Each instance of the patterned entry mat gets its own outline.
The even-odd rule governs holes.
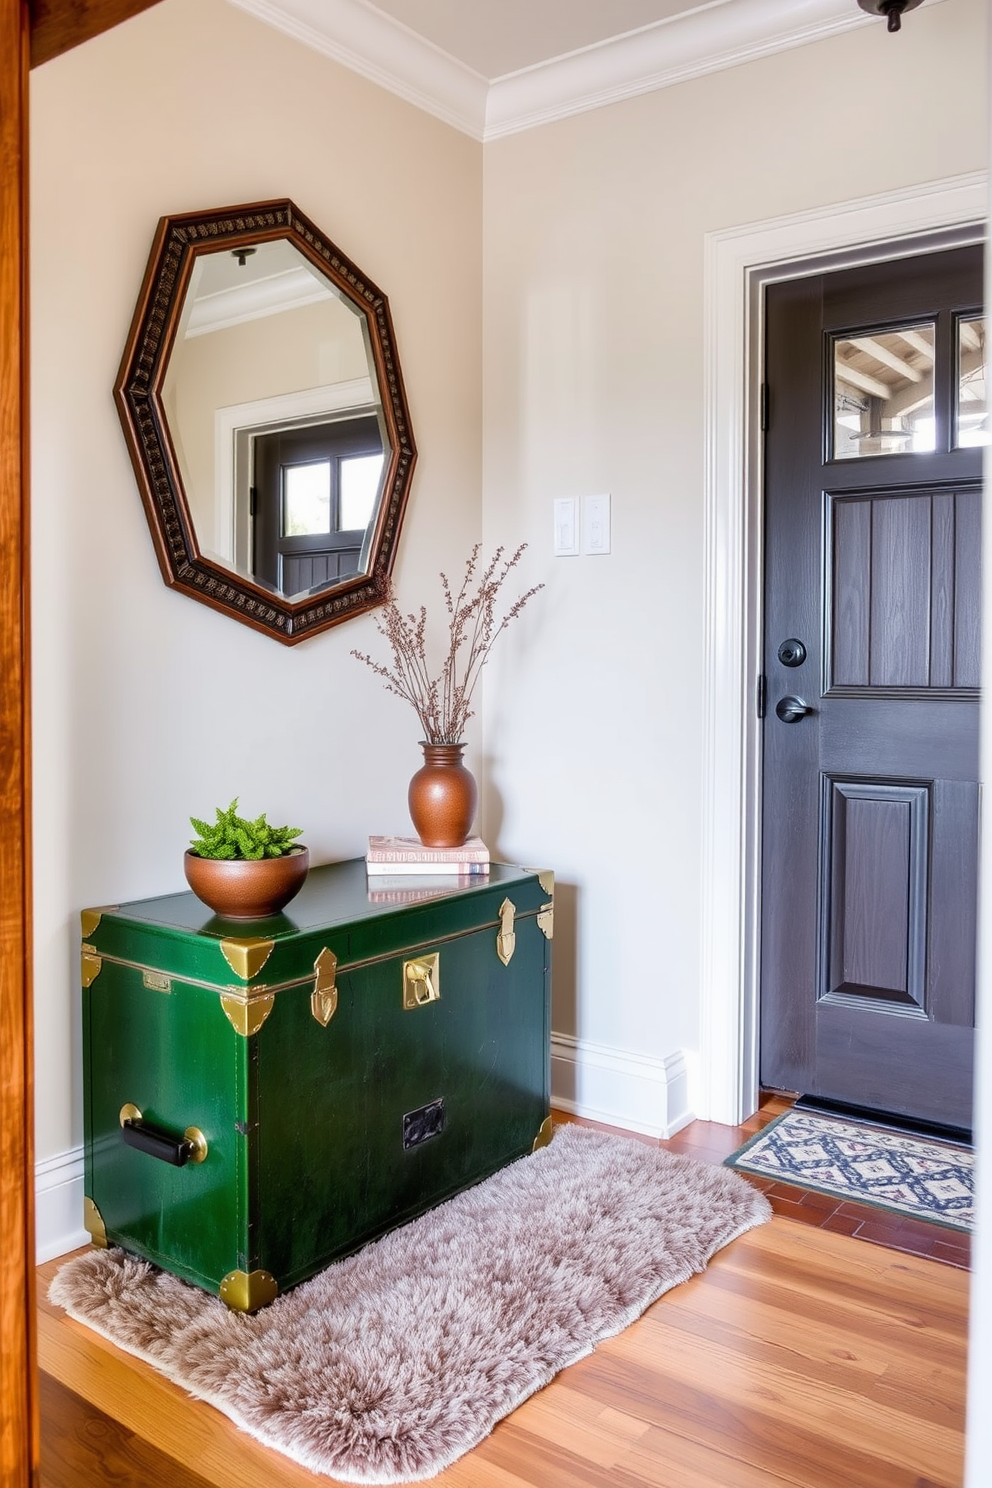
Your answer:
[[[935,1140],[805,1111],[790,1110],[770,1123],[725,1161],[728,1166],[827,1194],[970,1232],[974,1221],[973,1153],[969,1149]]]

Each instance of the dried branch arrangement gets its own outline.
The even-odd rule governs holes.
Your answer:
[[[497,608],[502,587],[528,545],[523,544],[508,558],[499,546],[484,569],[479,573],[481,544],[474,545],[458,591],[454,592],[444,572],[440,577],[448,618],[448,649],[438,673],[432,676],[427,657],[427,612],[423,605],[416,613],[402,613],[391,590],[385,607],[373,615],[377,628],[392,650],[392,666],[380,663],[368,654],[354,649],[351,654],[368,665],[390,691],[411,703],[421,723],[424,742],[435,744],[461,743],[467,721],[473,714],[471,702],[480,675],[498,636],[544,585],[539,584],[522,593],[499,619]]]

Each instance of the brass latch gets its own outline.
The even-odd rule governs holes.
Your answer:
[[[338,1003],[338,992],[336,986],[336,976],[337,958],[335,953],[325,946],[314,962],[315,983],[311,998],[312,1015],[322,1026],[326,1027],[336,1011]]]
[[[499,958],[504,965],[508,965],[515,949],[515,932],[514,928],[515,912],[515,905],[507,898],[502,903],[499,910],[501,928],[496,937],[496,948]]]
[[[422,1006],[440,999],[439,980],[439,953],[432,953],[403,963],[403,1008],[407,1010]]]

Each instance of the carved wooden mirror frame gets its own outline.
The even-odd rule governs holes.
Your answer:
[[[115,388],[115,398],[165,583],[287,644],[293,644],[384,602],[416,458],[415,449],[387,297],[287,199],[161,218]],[[287,240],[329,281],[332,288],[364,318],[387,437],[384,476],[366,566],[362,572],[289,598],[201,551],[161,391],[177,334],[192,270],[198,255],[253,246],[278,239]]]

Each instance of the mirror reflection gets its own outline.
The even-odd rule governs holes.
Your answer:
[[[367,572],[390,446],[365,314],[286,238],[198,253],[187,284],[160,393],[198,547],[203,556],[287,600],[298,598]]]

